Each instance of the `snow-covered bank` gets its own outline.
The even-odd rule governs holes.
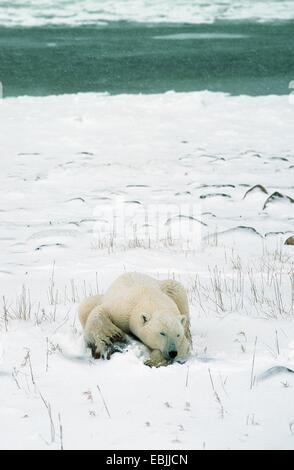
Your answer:
[[[294,141],[293,128],[294,108],[287,97],[234,97],[205,92],[199,93],[140,96],[112,96],[91,94],[42,98],[7,99],[0,103],[1,152],[0,167],[0,303],[0,448],[60,448],[60,422],[64,448],[293,448],[294,410],[290,400],[294,377],[286,368],[294,369],[293,279],[294,247],[283,243],[293,234],[294,204]],[[187,285],[189,291],[195,352],[187,364],[152,370],[143,365],[144,349],[134,342],[124,354],[117,354],[108,362],[94,362],[84,348],[76,311],[78,301],[91,292],[103,291],[112,280],[125,270],[138,270],[160,277],[175,276]],[[192,207],[198,213],[191,225],[202,241],[187,252],[167,234],[166,238],[142,238],[138,221],[143,222],[139,212],[159,204],[161,208],[172,205],[185,217]],[[123,213],[134,237],[127,238],[108,230],[107,210],[118,202],[129,209]],[[272,376],[259,376],[275,366]],[[108,407],[108,415],[97,385]],[[49,423],[51,406],[53,426]]]
[[[294,15],[293,2],[289,0],[260,0],[256,1],[248,0],[223,0],[219,2],[198,0],[191,2],[191,0],[118,0],[104,0],[100,2],[93,0],[76,0],[69,2],[58,0],[15,0],[6,2],[4,7],[0,9],[0,24],[7,26],[31,26],[56,25],[102,24],[111,21],[131,21],[151,23],[165,22],[172,23],[211,23],[218,20],[251,20],[255,21],[288,20],[293,19]]]

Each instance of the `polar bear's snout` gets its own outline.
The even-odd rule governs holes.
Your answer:
[[[174,359],[176,358],[178,354],[177,347],[174,341],[170,340],[168,340],[167,343],[166,348],[164,348],[163,354],[167,360]]]
[[[174,359],[177,355],[178,354],[176,350],[172,350],[174,351],[169,351],[169,357],[172,359]]]

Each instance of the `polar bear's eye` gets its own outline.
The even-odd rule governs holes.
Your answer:
[[[166,336],[164,332],[160,332],[160,335],[165,336]]]
[[[177,337],[180,337],[180,334],[178,334]]]

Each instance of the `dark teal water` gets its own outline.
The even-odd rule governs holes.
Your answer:
[[[82,26],[76,27],[0,28],[0,80],[3,84],[5,96],[31,95],[38,96],[82,92],[137,93],[157,93],[169,90],[182,91],[208,90],[250,95],[289,94],[289,82],[294,79],[294,26],[291,22],[269,23],[264,24],[237,22],[225,22],[208,25],[166,25],[134,24],[118,22],[98,27]],[[157,37],[183,35],[185,39],[154,39]],[[230,35],[240,35],[245,37],[236,37]]]

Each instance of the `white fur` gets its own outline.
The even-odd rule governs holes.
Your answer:
[[[79,314],[81,323],[84,328],[86,342],[91,346],[94,357],[104,357],[110,353],[114,343],[125,339],[125,334],[133,334],[152,350],[148,365],[163,365],[172,361],[170,355],[176,353],[176,359],[186,358],[191,348],[191,338],[189,324],[189,310],[186,292],[183,286],[176,281],[168,280],[160,282],[146,275],[137,273],[128,273],[119,277],[110,287],[103,296],[95,296],[87,299],[80,305]]]

